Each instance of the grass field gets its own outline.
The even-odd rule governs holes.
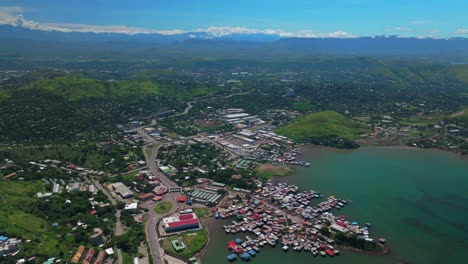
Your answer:
[[[206,244],[208,240],[208,236],[206,230],[198,230],[200,231],[188,232],[184,233],[180,235],[176,235],[165,237],[163,243],[163,247],[165,251],[169,252],[173,255],[180,257],[184,259],[187,259],[193,256],[201,250]],[[176,252],[172,246],[171,241],[176,239],[183,242],[186,247],[182,252]]]
[[[193,208],[193,209],[199,219],[200,218],[206,217],[211,215],[211,213],[210,209],[206,208]]]
[[[257,176],[264,178],[270,178],[275,177],[286,176],[291,174],[295,171],[290,168],[283,166],[274,165],[270,164],[261,164],[257,166],[256,170]]]
[[[127,252],[121,251],[122,253],[122,264],[132,264],[134,263],[133,259],[134,258],[130,256]]]
[[[368,128],[363,124],[355,120],[346,117],[334,111],[322,111],[324,112],[310,113],[295,120],[291,123],[285,126],[279,128],[276,132],[281,135],[289,137],[296,141],[307,141],[315,137],[322,137],[332,135],[338,136],[338,137],[351,140],[368,131]]]
[[[26,212],[27,205],[35,199],[34,197],[37,192],[43,192],[44,190],[41,182],[35,181],[16,182],[12,181],[0,181],[0,209],[2,213],[0,215],[0,229],[2,233],[12,237],[22,238],[24,240],[30,239],[34,242],[24,244],[22,248],[22,252],[32,255],[47,255],[51,256],[56,255],[63,246],[58,240],[46,219],[40,218]]]
[[[453,118],[458,120],[467,122],[468,120],[468,108],[464,108],[457,112],[450,115],[450,118]]]
[[[155,212],[159,214],[163,214],[169,212],[172,208],[172,204],[169,202],[161,202],[154,208]]]

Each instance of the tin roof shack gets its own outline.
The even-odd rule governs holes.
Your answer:
[[[19,251],[19,245],[21,242],[22,241],[15,238],[8,238],[4,236],[0,236],[0,256],[14,254],[14,253]]]
[[[125,185],[121,182],[117,182],[117,183],[112,184],[112,187],[116,193],[120,195],[121,197],[125,199],[133,197],[133,192]]]
[[[85,250],[85,247],[84,246],[80,246],[77,251],[73,257],[71,261],[73,263],[78,263],[82,256]]]
[[[107,254],[103,251],[100,251],[96,259],[93,264],[102,264],[105,259],[106,255]]]

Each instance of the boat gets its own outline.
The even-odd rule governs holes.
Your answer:
[[[241,259],[245,260],[247,261],[251,259],[252,257],[249,253],[245,252],[241,254]]]
[[[284,246],[281,248],[285,251],[288,251],[289,247],[285,245],[286,246]]]
[[[232,262],[233,261],[237,259],[237,255],[233,253],[233,254],[228,255],[227,257],[228,261]]]

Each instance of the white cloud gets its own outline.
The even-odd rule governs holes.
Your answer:
[[[386,30],[391,31],[406,32],[412,31],[412,29],[411,28],[399,27],[395,27],[393,28],[389,28]]]
[[[194,31],[199,32],[204,32],[208,33],[214,37],[218,37],[227,36],[235,34],[256,34],[277,35],[281,37],[291,37],[314,38],[324,38],[328,37],[333,38],[350,38],[355,36],[347,32],[342,31],[338,31],[329,33],[325,33],[308,30],[302,30],[293,32],[280,29],[258,29],[243,27],[218,27],[212,26],[205,29],[198,29]]]
[[[468,28],[466,29],[458,29],[453,33],[456,34],[468,34]]]
[[[60,23],[41,23],[27,19],[22,15],[25,10],[20,7],[0,7],[0,24],[5,24],[25,28],[49,31],[70,32],[112,33],[133,34],[155,34],[172,35],[190,32],[201,32],[208,33],[210,38],[221,37],[236,34],[256,34],[277,35],[281,37],[323,38],[350,38],[355,36],[347,32],[341,31],[326,33],[311,30],[287,31],[280,29],[259,29],[243,27],[221,27],[211,26],[207,28],[187,31],[177,29],[171,30],[159,30],[144,28],[132,27],[124,25],[113,25],[105,26],[82,24]]]

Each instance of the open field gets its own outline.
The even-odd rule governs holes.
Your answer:
[[[206,217],[210,215],[211,215],[211,213],[210,209],[206,208],[193,208],[193,210],[196,214],[198,218],[201,218]]]
[[[368,128],[363,124],[355,120],[346,117],[334,111],[324,111],[315,113],[308,114],[295,120],[291,123],[285,126],[279,128],[276,132],[281,135],[289,137],[296,141],[308,141],[312,138],[317,138],[331,136],[331,135],[346,139],[351,140],[357,137],[361,134],[367,132]]]
[[[193,232],[186,232],[180,235],[176,235],[165,237],[162,243],[164,250],[168,252],[172,255],[177,256],[184,259],[187,259],[193,256],[201,250],[206,244],[208,240],[208,236],[206,230],[201,230]],[[180,252],[176,252],[172,246],[171,241],[176,239],[184,243],[185,249]]]
[[[468,121],[468,108],[464,108],[457,112],[450,115],[450,118],[452,118],[463,121]]]
[[[292,174],[295,171],[290,168],[283,166],[268,164],[261,164],[256,168],[256,172],[259,177],[266,178],[285,176]]]
[[[45,219],[37,217],[27,212],[27,206],[35,200],[34,195],[38,192],[43,192],[44,190],[41,182],[36,181],[32,182],[27,181],[23,182],[0,181],[0,209],[2,213],[0,215],[0,229],[2,233],[12,237],[22,238],[24,241],[31,238],[32,242],[23,244],[23,248],[22,253],[26,252],[32,255],[36,254],[41,255],[56,255],[61,248],[61,244],[57,239],[49,224]]]

